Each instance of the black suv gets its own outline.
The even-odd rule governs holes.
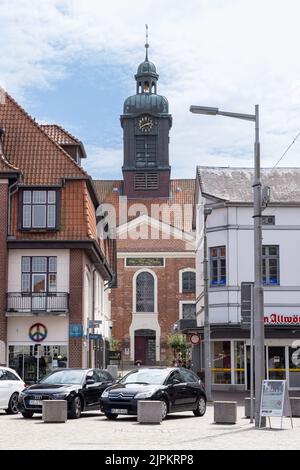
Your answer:
[[[112,376],[106,370],[96,369],[74,369],[66,368],[53,371],[38,383],[27,388],[19,394],[18,408],[24,418],[31,418],[34,413],[42,413],[42,400],[56,400],[66,399],[68,403],[68,417],[72,419],[79,418],[82,411],[86,411],[95,409],[99,409],[99,402],[103,391],[115,382]]]

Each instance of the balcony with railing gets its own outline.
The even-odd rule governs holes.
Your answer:
[[[65,292],[32,293],[13,292],[7,294],[7,313],[38,313],[42,312],[51,313],[67,313],[69,310],[69,294]]]

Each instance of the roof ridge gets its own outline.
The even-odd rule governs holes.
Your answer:
[[[55,145],[58,150],[66,157],[68,158],[69,162],[70,162],[84,175],[86,179],[89,179],[90,177],[83,168],[79,166],[65,150],[55,142],[55,140],[50,137],[42,128],[40,124],[31,116],[27,112],[19,103],[6,92],[7,97],[24,115],[39,131],[43,133],[43,134],[51,143]]]

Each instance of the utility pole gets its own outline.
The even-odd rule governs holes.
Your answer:
[[[204,252],[203,266],[204,280],[204,356],[205,378],[205,389],[208,402],[211,401],[211,382],[212,384],[211,375],[211,349],[210,332],[209,309],[209,305],[208,284],[209,280],[208,273],[208,259],[207,236],[207,218],[212,212],[212,208],[204,208]]]
[[[262,191],[260,165],[260,153],[259,130],[259,106],[255,105],[255,161],[253,186],[254,206],[254,211],[253,215],[254,223],[254,291],[254,318],[255,368],[255,427],[258,428],[260,421],[259,417],[260,411],[260,404],[262,380],[264,379],[265,373],[264,335],[264,308],[263,291],[262,268]]]

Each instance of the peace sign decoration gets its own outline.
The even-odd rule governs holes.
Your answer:
[[[47,328],[44,324],[38,323],[36,323],[32,325],[29,330],[29,336],[32,341],[37,342],[43,341],[47,336],[48,332]]]

